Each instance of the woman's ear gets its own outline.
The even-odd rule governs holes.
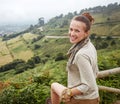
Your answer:
[[[85,32],[85,37],[88,37],[90,33],[90,31],[89,30]]]

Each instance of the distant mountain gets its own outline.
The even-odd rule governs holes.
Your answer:
[[[61,14],[52,18],[46,23],[44,23],[44,17],[40,17],[37,24],[28,26],[12,26],[0,27],[0,34],[4,33],[4,31],[8,34],[13,33],[10,35],[15,35],[13,36],[6,36],[5,35],[4,40],[9,39],[27,32],[31,32],[36,34],[49,35],[66,35],[68,32],[68,28],[70,21],[75,15],[79,15],[85,12],[88,12],[92,14],[95,19],[95,23],[93,25],[91,32],[91,34],[102,35],[109,35],[120,36],[120,29],[119,31],[120,25],[120,4],[116,3],[112,4],[112,3],[106,6],[98,6],[91,8],[86,8],[80,11],[80,13],[77,13],[77,11],[73,12],[74,13],[69,12],[69,13],[65,15]],[[41,30],[42,28],[42,32]],[[23,32],[20,32],[21,31]],[[15,33],[16,32],[18,33]]]
[[[0,25],[0,34],[4,35],[5,34],[12,34],[18,32],[20,32],[27,29],[29,26],[30,25],[17,25],[13,24],[15,25]]]
[[[120,4],[116,3],[112,4],[112,3],[106,6],[98,6],[91,8],[86,8],[80,11],[80,13],[76,13],[78,12],[76,11],[72,13],[69,13],[65,15],[61,14],[58,16],[51,18],[48,22],[44,27],[46,30],[51,29],[64,28],[64,30],[67,26],[68,27],[70,21],[75,15],[79,15],[85,12],[88,12],[92,14],[95,19],[95,21],[94,25],[92,29],[92,33],[94,33],[98,35],[120,35],[119,31],[120,25]]]

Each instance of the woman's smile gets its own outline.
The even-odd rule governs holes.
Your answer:
[[[73,41],[74,41],[78,38],[75,36],[70,36],[70,40]]]

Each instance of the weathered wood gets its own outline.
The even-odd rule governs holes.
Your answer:
[[[116,74],[120,73],[120,67],[112,69],[101,71],[99,72],[97,78],[101,78],[106,77],[110,75]]]
[[[103,90],[104,91],[116,93],[116,94],[120,94],[120,89],[114,88],[103,86],[98,85],[99,90]]]

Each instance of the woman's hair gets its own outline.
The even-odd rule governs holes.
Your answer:
[[[90,30],[91,26],[94,21],[94,18],[89,14],[91,13],[83,13],[82,15],[76,16],[72,19],[78,21],[85,23],[86,24],[86,28],[85,31],[86,31]]]

